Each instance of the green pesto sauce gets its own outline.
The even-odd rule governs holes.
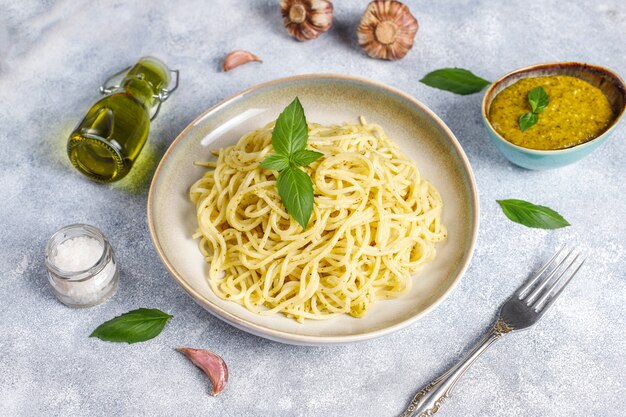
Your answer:
[[[578,78],[567,76],[546,76],[522,79],[499,93],[492,102],[489,112],[489,120],[494,129],[509,142],[527,148],[544,150],[565,149],[586,142],[599,136],[607,129],[613,120],[614,116],[610,103],[600,89]],[[532,110],[527,99],[530,90],[541,85],[549,96],[549,103],[544,112],[539,114],[539,122],[525,131],[521,131],[519,124],[520,116]]]

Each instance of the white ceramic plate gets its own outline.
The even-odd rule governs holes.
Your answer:
[[[411,324],[438,305],[452,290],[466,270],[473,252],[478,229],[478,199],[472,171],[465,154],[451,131],[433,112],[413,98],[393,88],[364,79],[334,75],[309,75],[286,78],[260,85],[238,94],[216,105],[197,118],[178,136],[163,157],[153,179],[148,200],[148,219],[151,236],[157,252],[177,283],[183,287],[196,302],[218,317],[245,331],[280,342],[312,345],[354,342],[384,335]],[[281,315],[259,316],[235,303],[219,299],[212,291],[206,280],[207,266],[197,247],[197,242],[190,238],[197,226],[194,206],[188,199],[189,188],[206,170],[194,165],[194,161],[210,159],[210,151],[233,144],[245,133],[258,128],[275,119],[282,110],[296,95],[300,98],[309,121],[326,124],[356,121],[359,116],[365,116],[368,121],[381,124],[387,133],[417,164],[423,176],[437,187],[444,201],[443,223],[448,227],[448,238],[437,246],[438,256],[415,276],[411,291],[396,300],[377,301],[363,319],[344,316],[322,321],[307,321],[302,324]]]

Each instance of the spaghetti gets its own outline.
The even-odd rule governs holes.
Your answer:
[[[443,202],[436,188],[421,177],[417,168],[386,135],[380,125],[368,124],[361,118],[359,123],[348,123],[338,126],[309,125],[309,148],[321,152],[325,155],[304,169],[312,178],[315,193],[313,214],[307,228],[303,229],[286,211],[276,189],[276,173],[258,166],[272,150],[271,141],[273,123],[244,135],[237,144],[215,152],[218,161],[202,163],[209,171],[191,187],[190,196],[196,206],[198,229],[193,238],[199,238],[199,247],[209,265],[208,282],[219,298],[239,303],[251,311],[263,315],[282,313],[301,322],[305,319],[325,319],[345,313],[355,317],[361,317],[377,299],[396,298],[410,288],[412,274],[435,257],[435,243],[446,238],[446,228],[441,222]]]

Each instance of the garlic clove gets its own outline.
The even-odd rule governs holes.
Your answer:
[[[284,25],[290,35],[299,41],[305,41],[317,38],[332,27],[333,9],[333,3],[329,0],[281,0],[280,5],[281,13],[283,17]]]
[[[223,71],[228,71],[241,65],[254,61],[262,62],[262,59],[258,56],[251,53],[247,51],[241,50],[236,50],[229,53],[225,58],[223,64]]]
[[[189,348],[178,348],[176,350],[184,354],[189,360],[203,371],[210,379],[212,386],[212,395],[217,396],[225,387],[228,381],[228,369],[226,364],[222,358],[218,355],[206,350]]]
[[[414,38],[418,28],[418,22],[410,12],[407,6],[396,0],[375,0],[369,4],[361,20],[357,33],[359,44],[370,57],[381,59],[396,60],[403,58],[413,46]]]

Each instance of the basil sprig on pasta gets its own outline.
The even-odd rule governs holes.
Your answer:
[[[268,156],[260,165],[261,168],[278,171],[279,173],[276,184],[282,203],[290,214],[305,230],[312,214],[314,199],[313,184],[309,175],[299,167],[307,166],[322,156],[322,153],[306,149],[308,141],[308,127],[303,108],[297,96],[283,111],[276,121],[272,134],[272,147],[276,153]]]

